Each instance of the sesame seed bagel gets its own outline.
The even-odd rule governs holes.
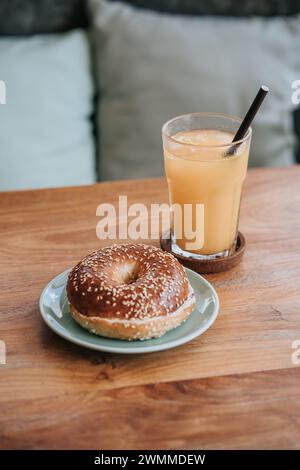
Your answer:
[[[159,337],[180,324],[189,316],[195,306],[195,296],[183,268],[174,256],[156,247],[139,244],[124,244],[111,246],[93,252],[85,257],[73,268],[68,277],[67,286],[67,294],[73,318],[84,328],[95,334],[108,337],[129,340]]]

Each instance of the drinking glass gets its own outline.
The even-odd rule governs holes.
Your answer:
[[[165,168],[169,191],[169,198],[171,206],[171,239],[173,252],[202,259],[209,259],[228,256],[235,250],[237,241],[239,214],[243,183],[246,175],[252,131],[250,127],[244,138],[232,144],[232,139],[240,125],[241,119],[228,115],[209,113],[194,113],[176,117],[165,123],[162,130]]]

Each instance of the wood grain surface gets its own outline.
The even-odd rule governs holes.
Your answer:
[[[152,180],[105,183],[87,187],[4,193],[0,194],[0,339],[6,342],[7,364],[0,366],[0,448],[245,448],[300,448],[300,366],[292,362],[292,343],[300,338],[300,167],[283,168],[250,170],[246,182],[242,206],[240,228],[247,238],[247,247],[242,263],[229,272],[205,276],[216,287],[221,303],[221,312],[213,327],[202,336],[174,350],[138,356],[111,355],[87,350],[69,343],[51,332],[41,319],[38,308],[38,299],[43,287],[53,276],[72,266],[83,256],[94,249],[111,243],[96,238],[96,207],[103,202],[116,203],[119,194],[128,195],[129,202],[158,203],[168,201],[165,180]],[[158,240],[146,240],[157,245]]]

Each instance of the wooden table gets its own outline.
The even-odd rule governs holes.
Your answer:
[[[177,349],[141,356],[124,356],[99,353],[76,346],[55,335],[43,322],[39,314],[38,301],[42,288],[53,276],[70,267],[89,251],[106,244],[96,238],[96,208],[100,202],[116,202],[119,194],[128,194],[129,202],[159,203],[167,200],[166,182],[161,180],[107,183],[87,187],[5,193],[0,194],[0,339],[6,342],[8,364],[0,366],[0,448],[94,448],[98,449],[217,448],[300,448],[300,366],[292,362],[293,342],[300,339],[300,167],[282,168],[249,170],[241,213],[241,229],[247,237],[247,247],[243,263],[228,273],[207,276],[220,294],[221,312],[215,324],[204,335]]]

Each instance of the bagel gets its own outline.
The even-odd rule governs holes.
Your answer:
[[[168,331],[176,327],[186,320],[193,310],[195,303],[195,296],[184,269],[174,256],[158,248],[141,244],[121,244],[108,247],[95,251],[83,258],[69,273],[67,284],[67,295],[70,306],[71,315],[78,324],[95,334],[107,337],[128,340],[142,340],[159,337]]]

